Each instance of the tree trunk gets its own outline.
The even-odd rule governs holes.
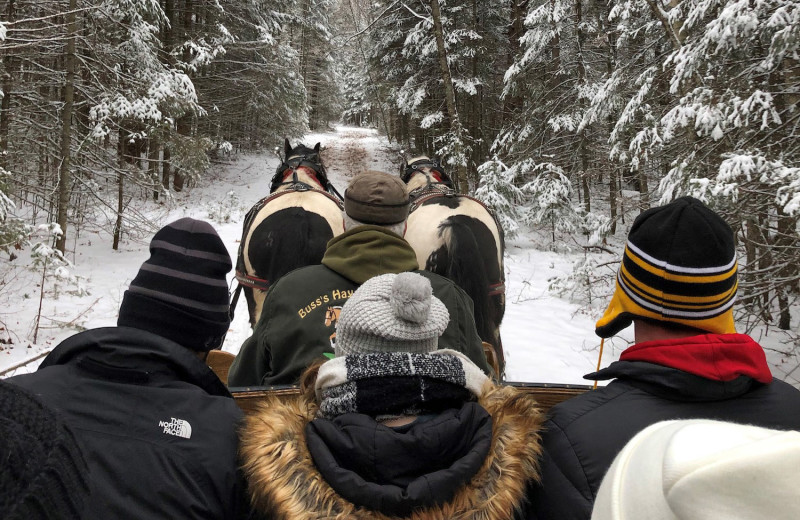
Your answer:
[[[119,159],[117,184],[118,192],[117,214],[113,234],[112,250],[118,250],[119,246],[123,216],[124,178],[124,171],[126,164],[125,158],[128,138],[125,131],[121,128],[119,131],[118,153]]]
[[[57,222],[61,228],[62,233],[56,241],[56,247],[63,255],[66,251],[67,223],[71,185],[71,175],[70,168],[73,106],[75,89],[76,55],[76,39],[78,32],[78,27],[76,15],[77,0],[69,0],[69,12],[67,16],[67,41],[65,69],[64,104],[61,116],[61,155],[60,159]]]
[[[777,233],[775,243],[775,248],[781,267],[778,274],[776,292],[778,298],[779,312],[779,320],[778,327],[782,330],[791,330],[791,314],[789,300],[789,294],[792,289],[792,282],[796,277],[797,266],[789,259],[796,257],[790,252],[798,247],[793,240],[797,226],[797,218],[780,214],[780,208],[777,223]]]
[[[612,164],[609,173],[609,195],[610,217],[611,221],[610,228],[610,234],[614,235],[616,233],[617,219],[617,175],[618,177],[617,168]]]
[[[159,198],[160,191],[157,187],[161,179],[159,179],[160,147],[158,140],[151,137],[149,141],[148,160],[148,169],[149,177],[154,186],[153,193],[153,200],[157,201]]]
[[[464,132],[457,111],[454,88],[449,66],[447,53],[445,47],[439,0],[430,0],[433,22],[441,75],[444,88],[445,98],[453,141],[455,145],[453,152],[457,155],[463,152],[463,143]],[[455,182],[457,188],[465,190],[468,186],[465,167],[459,163],[456,168]]]
[[[644,168],[640,166],[637,171],[637,175],[639,187],[640,195],[640,210],[644,210],[650,208],[650,201],[649,190],[646,172],[645,172]]]
[[[8,166],[8,139],[10,119],[10,110],[13,84],[14,78],[12,74],[14,70],[14,57],[8,49],[3,57],[3,67],[2,90],[3,96],[0,102],[0,167],[6,169]],[[9,0],[6,11],[3,17],[3,22],[10,23],[14,23],[16,19],[15,0]]]
[[[583,208],[588,214],[591,210],[588,164],[588,154],[586,140],[585,129],[581,129],[578,135],[578,148],[581,184],[583,192]],[[586,72],[583,55],[583,49],[585,37],[582,22],[582,0],[575,0],[576,29],[577,33],[577,69],[578,79],[577,84],[578,88],[582,88],[586,82]],[[582,109],[585,103],[582,99],[580,103]]]
[[[162,186],[165,192],[168,192],[170,188],[171,168],[171,153],[169,147],[165,145],[163,152],[162,177]]]
[[[508,70],[518,56],[520,51],[520,39],[525,32],[524,21],[527,11],[528,0],[511,0],[511,19],[508,28],[508,47],[506,55],[506,63],[503,70]],[[500,122],[504,124],[513,119],[514,113],[518,110],[521,105],[521,100],[518,95],[514,95],[508,94],[504,100],[503,113]]]

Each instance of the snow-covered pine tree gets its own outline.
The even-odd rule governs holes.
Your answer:
[[[262,147],[272,148],[286,136],[300,136],[308,127],[308,107],[306,103],[306,92],[298,66],[300,57],[291,44],[290,28],[297,8],[294,0],[262,0],[249,2],[226,2],[220,20],[231,36],[231,41],[224,43],[225,55],[220,55],[203,68],[202,73],[193,78],[200,104],[208,114],[199,121],[199,130],[218,144],[229,142],[235,150],[253,150]]]
[[[577,231],[577,225],[580,220],[578,212],[575,208],[571,199],[572,184],[563,170],[557,165],[550,163],[529,164],[533,179],[520,188],[531,202],[524,217],[528,223],[537,225],[546,224],[551,232],[553,245],[556,241],[556,231],[571,233]]]
[[[540,1],[530,2],[525,24],[526,30],[520,41],[520,52],[506,72],[503,96],[518,108],[493,144],[493,149],[512,168],[541,164],[544,168],[557,167],[580,189],[579,193],[585,212],[591,209],[590,183],[607,171],[612,191],[617,187],[607,157],[604,121],[597,124],[581,124],[592,98],[608,74],[608,61],[611,57],[610,46],[606,37],[605,8],[600,4],[578,0]]]
[[[515,185],[515,172],[505,166],[496,155],[495,157],[480,166],[478,171],[480,183],[474,195],[494,212],[506,236],[510,238],[516,235],[519,228],[518,223],[521,217],[521,213],[519,209],[519,204],[524,198],[524,192]]]
[[[628,155],[631,165],[652,162],[656,157],[667,175],[658,184],[661,203],[687,193],[701,197],[719,211],[738,232],[745,254],[740,293],[750,313],[765,321],[777,323],[781,328],[790,328],[792,302],[797,299],[800,276],[800,235],[798,231],[798,196],[800,156],[798,106],[800,98],[800,66],[797,59],[800,30],[800,5],[790,0],[686,0],[665,6],[644,0],[619,4],[613,14],[628,33],[634,20],[662,33],[662,40],[670,44],[652,65],[638,76],[639,90],[630,97],[611,138],[617,151]]]
[[[427,0],[418,0],[411,2],[380,1],[372,4],[377,21],[370,33],[373,66],[392,104],[390,118],[397,121],[398,139],[419,153],[442,156],[449,165],[466,168],[468,186],[460,187],[464,192],[477,186],[477,166],[483,162],[502,118],[502,103],[499,98],[500,80],[508,51],[508,28],[510,12],[508,5],[500,2],[478,2],[467,0],[446,0],[433,3]],[[441,31],[441,50],[437,36]],[[458,120],[454,127],[452,120],[455,115]],[[446,60],[447,67],[443,66],[442,57]]]

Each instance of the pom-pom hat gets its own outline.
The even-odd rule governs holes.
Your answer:
[[[224,244],[212,226],[208,223],[190,218],[182,218],[166,226],[157,232],[150,244],[150,258],[144,262],[124,295],[117,325],[137,328],[154,333],[196,351],[208,351],[220,347],[230,325],[228,288],[226,276],[232,267],[230,256]]]
[[[356,290],[342,308],[336,327],[335,353],[337,357],[348,355],[387,352],[407,352],[421,354],[437,350],[439,337],[449,324],[449,313],[444,304],[432,294],[430,280],[416,273],[407,272],[398,274],[386,274],[370,278]]]
[[[400,223],[406,220],[409,213],[410,201],[406,185],[397,177],[380,171],[367,171],[354,177],[350,182],[345,192],[344,199],[345,213],[353,219],[362,223],[386,226]]]
[[[737,265],[733,232],[725,221],[700,201],[691,197],[682,197],[669,204],[647,210],[637,217],[632,226],[617,277],[615,292],[605,314],[596,324],[596,335],[605,338],[610,337],[631,324],[634,318],[678,324],[714,333],[735,333],[732,309],[737,289]]]

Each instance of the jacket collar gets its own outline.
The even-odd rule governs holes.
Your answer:
[[[336,493],[317,469],[309,453],[305,428],[316,415],[316,405],[299,397],[285,402],[276,399],[264,404],[258,412],[248,417],[242,436],[241,452],[255,508],[270,517],[308,520],[323,517],[337,517],[358,520],[399,518],[352,503]],[[416,509],[407,517],[413,519],[442,518],[482,518],[489,520],[505,518],[525,500],[527,484],[538,479],[538,460],[541,454],[540,435],[543,416],[534,399],[510,387],[499,387],[487,382],[478,403],[492,416],[493,424],[489,452],[475,475],[465,484],[456,485],[454,495],[450,500]],[[370,477],[364,472],[360,477]]]
[[[144,330],[128,327],[106,327],[91,330],[74,335],[61,343],[42,362],[40,369],[56,365],[74,365],[98,378],[140,384],[150,384],[158,382],[179,380],[200,387],[211,395],[231,397],[230,392],[209,367],[190,350],[170,340]]]
[[[644,342],[629,347],[621,355],[619,361],[602,370],[585,375],[584,379],[601,380],[619,378],[653,393],[673,392],[695,400],[722,399],[740,395],[759,383],[769,384],[773,379],[762,347],[746,334],[707,334],[685,338]]]
[[[419,267],[414,251],[405,239],[383,227],[374,225],[361,225],[351,229],[329,241],[321,263],[341,275],[359,285],[377,275],[389,273],[398,273],[415,270]]]

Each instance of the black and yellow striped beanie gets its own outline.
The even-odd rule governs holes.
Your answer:
[[[611,337],[631,324],[634,318],[674,323],[714,333],[735,333],[732,309],[737,289],[737,266],[733,232],[725,221],[701,202],[691,197],[682,197],[669,204],[648,210],[637,217],[631,229],[617,277],[615,293],[604,315],[596,324],[596,334],[604,338]]]

